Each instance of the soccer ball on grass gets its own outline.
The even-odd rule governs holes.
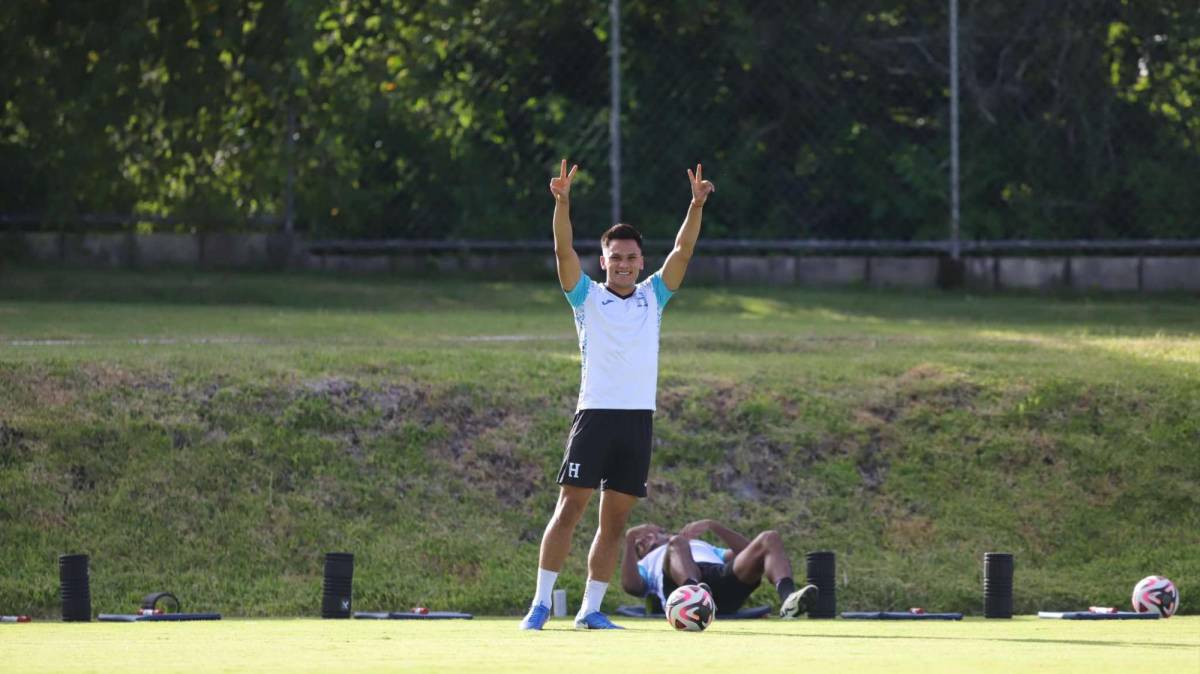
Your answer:
[[[1168,618],[1174,614],[1178,608],[1179,602],[1179,594],[1173,583],[1165,577],[1152,575],[1141,580],[1135,587],[1132,594],[1132,603],[1134,610],[1140,613],[1152,612],[1160,614],[1163,618]]]
[[[716,612],[715,603],[710,593],[704,588],[698,585],[685,585],[677,588],[668,598],[665,610],[667,620],[676,630],[698,632],[706,629],[712,621]]]

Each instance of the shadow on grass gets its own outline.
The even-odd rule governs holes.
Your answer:
[[[1141,642],[1039,638],[1022,638],[970,636],[906,635],[821,634],[791,634],[775,632],[746,632],[738,631],[737,635],[752,635],[776,638],[823,639],[858,639],[891,640],[942,641],[982,641],[1012,643],[1052,644],[1090,646],[1166,648],[1196,650],[1196,644],[1166,642],[1145,643]]]

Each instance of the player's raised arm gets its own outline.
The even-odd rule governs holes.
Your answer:
[[[624,550],[621,567],[621,578],[622,588],[629,594],[640,597],[646,595],[646,586],[638,568],[639,557],[637,547],[638,538],[650,529],[650,525],[644,524],[632,528],[626,533]]]
[[[692,198],[684,221],[677,235],[674,248],[667,258],[662,269],[662,278],[668,289],[675,292],[681,284],[700,232],[704,204],[711,193],[715,191],[715,186],[709,181],[703,179],[702,166],[698,163],[694,172],[689,168],[687,172],[691,186]]]
[[[711,532],[721,539],[732,551],[734,556],[750,544],[750,540],[743,535],[727,527],[723,524],[713,519],[705,519],[690,523],[680,530],[679,535],[688,538],[696,538],[706,532]]]
[[[574,164],[568,173],[566,159],[563,159],[560,166],[560,175],[550,180],[550,190],[556,201],[553,217],[554,248],[556,257],[558,275],[562,289],[566,292],[573,290],[579,282],[582,272],[579,258],[573,247],[573,233],[569,210],[570,209],[569,196],[571,183],[578,167]]]

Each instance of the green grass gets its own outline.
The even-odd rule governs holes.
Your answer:
[[[909,673],[1049,671],[1070,673],[1191,672],[1200,658],[1200,617],[1176,617],[1166,621],[1085,623],[1021,618],[1008,621],[969,619],[959,623],[895,623],[803,620],[792,623],[770,620],[716,623],[704,634],[676,633],[660,621],[625,621],[626,632],[578,633],[564,621],[553,622],[541,634],[519,633],[513,621],[500,619],[419,623],[395,621],[244,620],[186,624],[41,624],[0,626],[0,647],[11,670],[29,673],[150,669],[160,673],[208,671],[301,672],[378,672],[659,671],[812,671]]]
[[[553,481],[578,387],[578,355],[569,309],[552,279],[532,284],[203,273],[105,273],[17,269],[0,276],[0,613],[57,614],[55,554],[90,553],[96,611],[125,611],[146,591],[173,590],[192,608],[242,616],[312,616],[319,600],[321,552],[356,552],[355,601],[366,610],[425,606],[512,616],[529,602],[540,534],[556,497]],[[718,516],[743,532],[778,528],[795,559],[816,548],[838,551],[840,609],[925,608],[979,613],[981,554],[998,549],[1017,554],[1017,611],[1125,604],[1134,582],[1151,573],[1166,574],[1180,586],[1186,613],[1200,577],[1200,312],[1190,298],[983,296],[965,294],[685,287],[667,309],[650,495],[634,516],[676,526],[696,516]],[[594,509],[581,526],[561,583],[576,600],[582,593],[586,544],[594,531]],[[613,587],[605,606],[633,601]],[[773,602],[764,588],[752,601]]]

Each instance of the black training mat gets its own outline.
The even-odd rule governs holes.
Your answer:
[[[100,614],[97,620],[107,622],[169,622],[202,621],[221,620],[222,616],[218,613],[168,613],[153,615],[121,614]]]
[[[772,608],[768,605],[742,609],[735,613],[720,613],[716,615],[716,619],[725,620],[750,619],[761,618],[769,614]],[[665,613],[655,613],[647,614],[644,605],[624,605],[615,610],[617,614],[625,617],[665,619]]]
[[[473,619],[473,614],[457,612],[433,611],[426,613],[404,612],[354,612],[353,617],[357,619],[376,619],[407,620],[430,619],[436,620],[441,619]]]
[[[1043,611],[1038,613],[1038,618],[1051,619],[1080,620],[1136,620],[1159,619],[1160,615],[1156,613],[1121,612],[1109,613],[1104,613],[1085,611],[1055,612],[1047,612]]]
[[[942,613],[923,613],[879,611],[871,612],[841,612],[841,617],[845,619],[876,620],[959,620],[963,619],[963,614],[954,612]]]

